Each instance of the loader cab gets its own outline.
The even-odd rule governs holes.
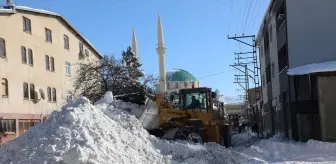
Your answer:
[[[179,92],[179,103],[180,109],[185,110],[193,110],[197,109],[201,111],[203,113],[212,112],[213,108],[212,104],[212,100],[215,95],[215,93],[210,91],[212,90],[209,88],[191,88],[193,89],[187,88],[189,89],[181,89]]]

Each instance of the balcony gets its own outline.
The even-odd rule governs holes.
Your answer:
[[[281,24],[277,30],[277,44],[278,50],[279,52],[280,48],[284,46],[287,42],[287,22],[284,20]]]

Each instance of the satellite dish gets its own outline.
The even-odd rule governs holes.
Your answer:
[[[42,99],[45,99],[45,94],[43,90],[41,89],[39,89],[39,93]]]

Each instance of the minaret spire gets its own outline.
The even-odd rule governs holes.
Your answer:
[[[133,27],[132,40],[132,47],[131,48],[136,58],[140,57],[138,55],[137,42],[136,37],[135,30]]]
[[[163,35],[163,31],[161,19],[159,12],[158,15],[158,25],[157,30],[158,44],[159,47],[164,47],[164,43],[163,39],[164,41]]]
[[[163,30],[160,15],[158,12],[158,23],[157,32],[158,44],[157,51],[159,59],[159,68],[160,72],[159,85],[159,92],[163,93],[166,92],[166,79],[165,62],[165,50],[163,38]]]

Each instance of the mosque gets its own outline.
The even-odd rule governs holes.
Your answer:
[[[163,93],[168,92],[174,92],[184,88],[196,88],[200,87],[200,84],[198,80],[192,74],[185,70],[181,69],[174,69],[171,71],[166,72],[165,67],[165,51],[163,34],[163,30],[160,15],[158,15],[157,35],[158,47],[156,48],[158,56],[159,66],[159,72],[160,72],[158,85],[157,86],[157,91]],[[138,59],[139,58],[137,50],[137,42],[134,28],[133,30],[132,41],[132,50]]]

